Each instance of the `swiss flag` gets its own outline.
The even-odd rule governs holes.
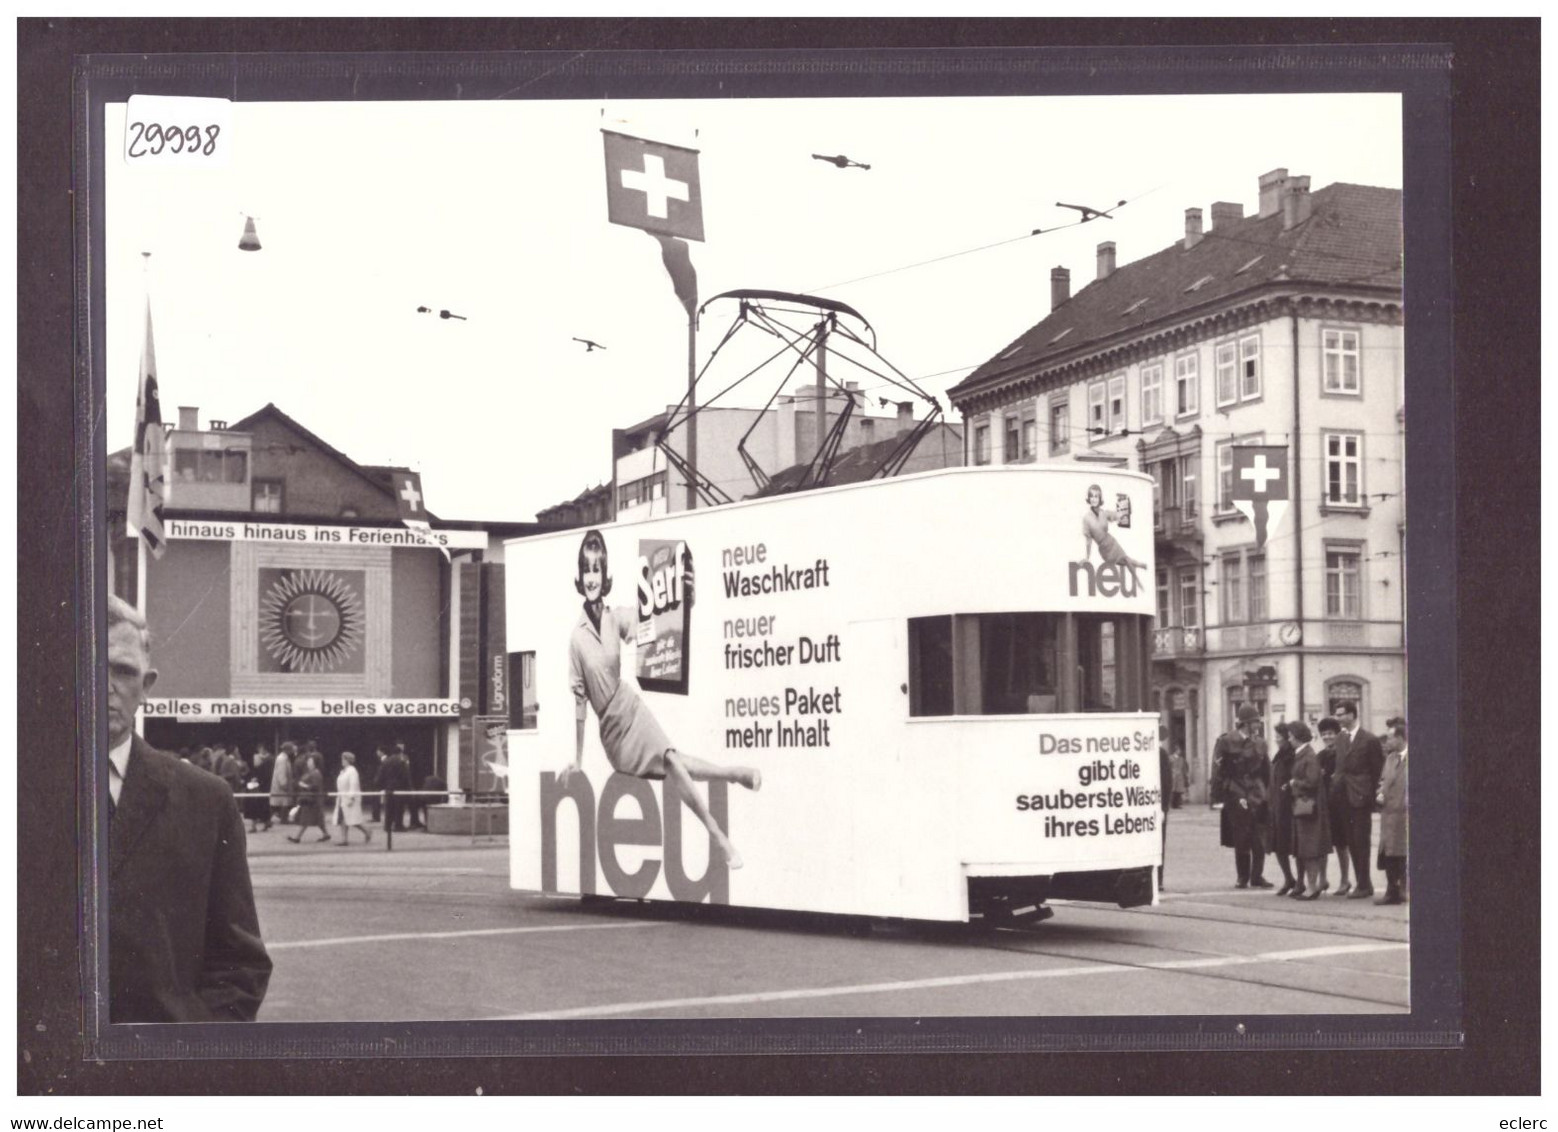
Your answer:
[[[419,473],[401,470],[396,470],[393,474],[394,491],[401,521],[427,545],[439,549],[448,561],[451,557],[448,550],[433,534],[428,519],[428,515],[421,489]]]
[[[609,222],[639,228],[656,234],[704,241],[698,171],[698,151],[603,130]]]
[[[394,475],[396,499],[399,510],[399,517],[403,520],[420,520],[426,523],[427,513],[423,500],[419,474],[414,472],[396,471]]]
[[[1254,524],[1257,548],[1265,545],[1270,527],[1281,521],[1289,501],[1288,446],[1233,446],[1232,451],[1232,481],[1229,501]]]

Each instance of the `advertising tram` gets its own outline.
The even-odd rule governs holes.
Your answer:
[[[1043,919],[1050,899],[1150,904],[1162,848],[1156,715],[1144,711],[1153,613],[1151,480],[1137,473],[1072,465],[945,469],[514,541],[505,546],[511,718],[509,738],[511,886],[520,890],[941,921]]]

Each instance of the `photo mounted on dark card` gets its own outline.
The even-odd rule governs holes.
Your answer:
[[[1299,51],[1305,82],[1261,85],[1262,50],[1180,57],[1163,90],[1128,55],[924,53],[934,96],[889,51],[832,56],[524,56],[226,60],[180,95],[130,58],[83,69],[92,368],[78,377],[102,412],[90,437],[100,606],[108,610],[107,741],[85,746],[82,813],[95,833],[82,892],[101,999],[92,1048],[107,1058],[177,1039],[157,1022],[223,1023],[221,1042],[259,1055],[296,1035],[406,1033],[403,1052],[704,1051],[798,1034],[806,1050],[1077,1049],[1106,1032],[1120,1049],[1305,1045],[1315,1034],[1377,1047],[1454,1045],[1459,1002],[1453,890],[1411,881],[1456,858],[1455,746],[1425,746],[1407,820],[1408,723],[1452,736],[1455,706],[1432,659],[1407,660],[1443,629],[1442,546],[1414,534],[1446,497],[1443,326],[1412,311],[1447,287],[1446,163],[1412,156],[1446,73],[1378,47]],[[145,851],[221,866],[170,888]],[[374,98],[323,98],[310,66],[374,89]],[[403,972],[393,985],[344,985],[341,966]],[[1185,145],[1211,123],[1238,146]],[[188,941],[156,939],[152,923],[187,924]],[[888,85],[859,97],[861,67]]]

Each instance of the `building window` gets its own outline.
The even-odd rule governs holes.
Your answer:
[[[1268,619],[1267,606],[1266,561],[1264,554],[1251,554],[1246,559],[1247,604],[1248,620],[1252,623],[1264,622]]]
[[[1019,418],[1015,415],[1007,415],[1004,420],[1004,447],[1003,462],[1007,464],[1013,464],[1018,462],[1020,449],[1020,431]]]
[[[1049,409],[1050,431],[1050,454],[1060,454],[1069,451],[1069,400],[1062,398],[1051,400]]]
[[[666,473],[662,471],[622,485],[618,489],[619,509],[631,508],[646,502],[650,502],[664,497],[666,480]]]
[[[1162,530],[1164,525],[1163,503],[1164,487],[1164,473],[1166,462],[1153,462],[1148,468],[1153,482],[1153,521],[1155,530]]]
[[[1170,575],[1167,568],[1159,567],[1156,572],[1157,620],[1159,628],[1167,627],[1172,624],[1171,609],[1171,599]]]
[[[1240,401],[1256,400],[1261,396],[1262,388],[1259,335],[1250,335],[1240,339],[1239,346]]]
[[[990,461],[990,427],[988,422],[976,424],[973,434],[973,464],[978,465],[988,465]]]
[[[1182,502],[1184,521],[1190,522],[1196,519],[1198,511],[1197,471],[1198,456],[1183,456],[1180,462]]]
[[[1233,449],[1237,446],[1259,445],[1263,442],[1264,434],[1250,434],[1219,443],[1217,447],[1218,491],[1216,502],[1217,513],[1225,514],[1233,511],[1232,492],[1234,483],[1233,466]]]
[[[1326,502],[1331,505],[1356,507],[1363,504],[1361,479],[1363,437],[1361,433],[1346,433],[1328,432],[1323,434],[1324,440],[1326,479]]]
[[[1344,395],[1359,395],[1361,391],[1361,358],[1360,335],[1357,330],[1322,329],[1322,352],[1323,388],[1326,393]]]
[[[1350,705],[1361,719],[1364,713],[1362,709],[1363,693],[1363,685],[1361,681],[1351,678],[1339,678],[1328,681],[1325,687],[1325,705],[1327,714],[1334,717],[1343,705]]]
[[[1228,687],[1228,726],[1230,730],[1236,725],[1238,708],[1245,702],[1255,706],[1263,720],[1269,717],[1268,703],[1268,687],[1264,685],[1248,687],[1241,684]]]
[[[1162,386],[1163,368],[1160,363],[1141,368],[1141,422],[1143,426],[1162,424],[1163,420]]]
[[[1226,624],[1242,623],[1246,617],[1244,603],[1242,557],[1237,553],[1223,556],[1221,563],[1221,587],[1222,621]]]
[[[205,449],[177,448],[174,452],[174,478],[180,482],[242,484],[248,481],[248,450],[241,448],[209,448]]]
[[[1030,412],[1024,415],[1021,425],[1021,450],[1020,457],[1023,462],[1031,462],[1037,458],[1037,426],[1036,415]]]
[[[251,499],[253,512],[279,514],[284,512],[284,481],[277,479],[255,479],[252,483]]]
[[[1099,381],[1088,385],[1088,429],[1090,440],[1096,440],[1108,434],[1107,398],[1106,382]]]
[[[1257,399],[1261,396],[1260,341],[1258,333],[1219,344],[1215,352],[1217,405],[1221,407]]]
[[[1238,403],[1237,342],[1227,342],[1217,345],[1215,352],[1216,388],[1216,399],[1219,407]]]
[[[1124,431],[1126,427],[1126,378],[1122,373],[1103,381],[1093,382],[1089,387],[1089,437],[1095,441],[1105,439]]]
[[[1181,624],[1185,627],[1192,628],[1199,626],[1200,591],[1198,570],[1194,567],[1181,567],[1179,571]]]
[[[1191,353],[1175,358],[1176,390],[1176,416],[1181,417],[1194,416],[1198,411],[1198,396],[1199,374],[1198,355]]]
[[[1362,548],[1356,545],[1327,544],[1325,548],[1325,588],[1326,616],[1335,619],[1358,620],[1362,618],[1361,600]]]
[[[1267,620],[1267,580],[1265,554],[1251,551],[1236,551],[1222,555],[1222,613],[1224,624],[1262,623]]]

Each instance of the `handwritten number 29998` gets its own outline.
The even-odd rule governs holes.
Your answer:
[[[166,148],[175,154],[184,153],[210,155],[214,154],[220,130],[218,125],[178,127],[153,123],[131,122],[129,128],[133,136],[127,151],[129,158],[160,155]]]

